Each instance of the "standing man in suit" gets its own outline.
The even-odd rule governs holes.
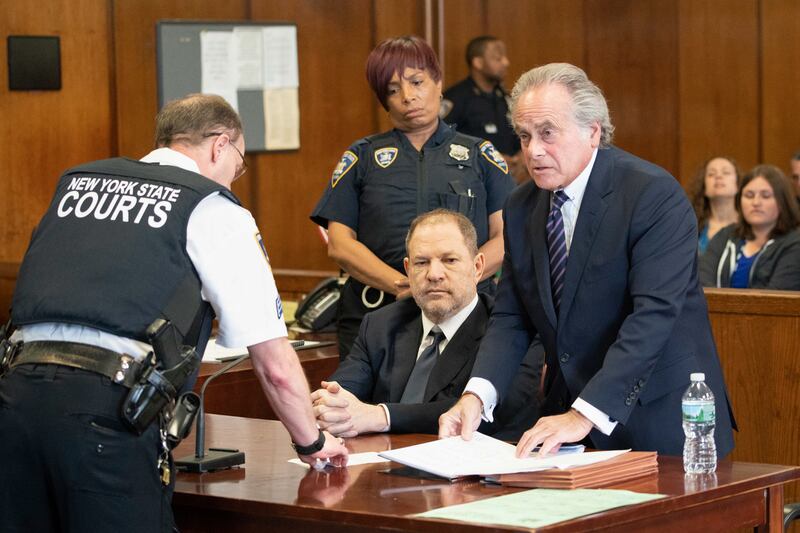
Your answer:
[[[587,437],[596,449],[630,448],[674,455],[682,454],[681,397],[688,385],[690,372],[703,372],[716,398],[716,442],[719,457],[732,450],[734,423],[708,317],[707,306],[697,278],[697,229],[690,204],[677,181],[664,170],[610,145],[613,131],[604,96],[580,68],[567,64],[549,64],[524,73],[512,91],[512,118],[533,181],[516,188],[505,205],[505,261],[496,304],[470,380],[459,402],[440,418],[440,437],[462,434],[468,440],[482,417],[491,419],[493,408],[511,381],[533,335],[539,334],[546,353],[543,416],[518,442],[517,453],[522,457],[540,443],[542,454]]]
[[[366,315],[351,352],[322,388],[311,394],[319,426],[338,436],[351,436],[371,432],[411,432],[436,433],[438,417],[455,403],[468,379],[491,312],[492,298],[475,290],[484,270],[485,256],[478,251],[476,231],[469,219],[456,212],[438,209],[419,216],[412,222],[406,240],[407,256],[404,263],[413,299],[404,299]],[[538,379],[531,376],[526,385],[530,390]],[[532,366],[525,369],[538,374]]]

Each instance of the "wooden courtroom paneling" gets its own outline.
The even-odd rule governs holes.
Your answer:
[[[800,464],[800,352],[798,345],[800,334],[800,292],[758,291],[745,291],[734,289],[706,289],[710,317],[739,431],[735,435],[736,446],[732,455],[734,460],[796,465]],[[787,486],[786,501],[800,501],[800,487],[795,483]]]
[[[229,0],[225,2],[216,2],[208,0],[114,0],[114,44],[116,52],[116,80],[119,154],[131,157],[141,157],[153,148],[154,119],[158,109],[156,61],[156,21],[167,19],[210,20],[247,20],[247,0]]]
[[[789,172],[789,158],[800,148],[800,3],[796,0],[762,0],[760,4],[761,28],[761,72],[762,88],[761,101],[763,161],[774,164]]]
[[[760,160],[759,70],[758,21],[758,5],[756,0],[710,0],[704,1],[682,0],[679,5],[680,61],[679,83],[680,91],[679,127],[680,151],[679,178],[685,187],[701,164],[711,156],[723,154],[735,158],[743,170],[747,170]],[[783,113],[792,114],[787,107]]]
[[[206,0],[114,0],[114,44],[116,56],[116,75],[118,155],[134,158],[139,158],[153,149],[154,124],[158,108],[156,61],[156,23],[160,20],[172,19],[205,20],[214,21],[247,19],[247,0],[234,0],[223,3]],[[234,184],[233,191],[250,210],[257,199],[253,197],[252,184],[258,177],[257,171],[251,168],[243,179]]]
[[[113,152],[111,137],[112,123],[110,96],[110,40],[108,3],[103,0],[48,0],[45,7],[39,2],[0,1],[0,131],[0,262],[20,262],[29,240],[32,229],[46,209],[58,178],[64,169],[90,159],[109,157]],[[7,40],[8,35],[60,36],[61,78],[62,89],[56,91],[8,91]]]
[[[445,51],[443,61],[443,65],[445,73],[443,89],[445,89],[465,78],[468,74],[468,68],[465,58],[466,46],[472,38],[488,33],[485,18],[486,0],[444,0],[444,21]],[[431,43],[438,52],[437,42]]]
[[[488,32],[502,39],[506,44],[510,65],[505,87],[510,91],[514,83],[521,74],[537,66],[552,62],[567,62],[585,68],[585,41],[583,0],[563,0],[556,2],[548,0],[520,0],[513,2],[502,0],[487,0],[487,28]]]
[[[608,102],[612,121],[616,127],[614,144],[636,155],[661,166],[674,174],[677,170],[674,165],[678,149],[677,128],[677,84],[676,80],[678,55],[677,10],[675,2],[668,0],[642,2],[635,0],[588,0],[584,3],[586,27],[587,74],[603,91]]]
[[[265,240],[273,267],[330,270],[334,267],[309,215],[322,193],[342,153],[352,142],[375,131],[374,115],[371,110],[374,99],[364,78],[364,62],[372,46],[372,31],[368,22],[372,16],[372,3],[368,0],[345,0],[334,2],[287,2],[279,0],[252,0],[252,18],[260,21],[281,20],[297,23],[300,88],[300,150],[280,153],[265,153],[254,156],[259,178],[257,185],[258,205],[254,212]]]

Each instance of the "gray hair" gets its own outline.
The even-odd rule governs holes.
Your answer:
[[[156,119],[155,144],[157,148],[168,146],[175,142],[182,142],[197,145],[202,143],[211,134],[218,130],[231,131],[231,140],[236,140],[243,131],[242,122],[237,113],[225,99],[218,95],[194,93],[169,102],[158,112]]]
[[[595,122],[599,123],[601,128],[600,147],[605,148],[609,147],[613,138],[614,127],[611,121],[606,101],[599,87],[589,80],[585,72],[578,67],[567,63],[551,63],[530,70],[522,75],[515,84],[511,94],[511,101],[509,115],[513,118],[517,103],[520,97],[529,90],[549,84],[560,84],[568,90],[572,98],[574,115],[576,122],[583,127],[588,127]]]

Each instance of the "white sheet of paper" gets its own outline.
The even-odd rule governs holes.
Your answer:
[[[235,53],[231,45],[233,33],[229,31],[202,31],[200,36],[201,42],[201,60],[202,70],[201,93],[216,94],[223,97],[234,109],[238,109],[237,84],[235,65]]]
[[[203,355],[203,362],[220,362],[217,360],[221,358],[234,357],[243,355],[248,352],[246,347],[240,348],[228,348],[218,345],[215,338],[211,338],[208,343],[205,351]]]
[[[364,452],[362,453],[349,454],[348,458],[348,462],[347,466],[352,466],[375,463],[389,462],[389,460],[379,456],[377,452]],[[287,461],[291,463],[300,465],[309,469],[309,465],[303,462],[298,458],[294,458]]]
[[[621,450],[548,456],[544,457],[533,456],[525,458],[515,458],[515,446],[482,434],[475,432],[471,441],[465,441],[459,436],[441,439],[413,446],[381,452],[382,457],[437,475],[451,479],[464,476],[528,472],[553,468],[566,468],[603,461],[624,453],[630,450]]]
[[[236,67],[238,84],[238,89],[260,89],[264,87],[263,78],[263,46],[262,41],[263,33],[260,28],[236,27],[233,31],[233,38],[232,45],[237,61]]]
[[[263,58],[264,88],[285,88],[290,87],[297,88],[299,84],[296,26],[271,26],[262,30],[263,50]]]
[[[298,88],[267,89],[263,90],[266,133],[265,134],[265,142],[267,150],[281,150],[296,149],[300,147],[299,132],[299,115]]]
[[[215,337],[212,337],[207,344],[206,351],[204,352],[202,361],[215,363],[228,362],[249,352],[246,347],[232,348],[223,347],[217,343]],[[316,341],[308,340],[304,341],[300,340],[292,340],[291,343],[295,350],[310,349],[323,343]]]

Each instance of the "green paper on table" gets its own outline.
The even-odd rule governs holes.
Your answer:
[[[493,524],[535,528],[615,508],[663,498],[661,494],[645,494],[624,490],[602,489],[580,489],[570,490],[548,489],[535,489],[468,503],[440,508],[416,515],[420,517],[445,519],[487,524]]]

